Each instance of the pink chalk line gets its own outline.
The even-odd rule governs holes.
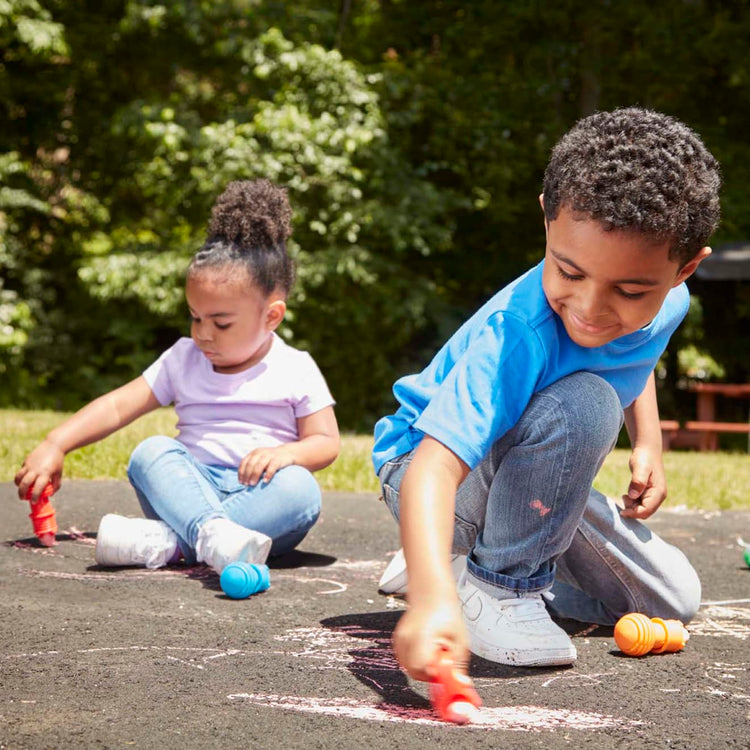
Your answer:
[[[141,580],[145,578],[154,578],[162,580],[178,580],[187,577],[193,579],[200,579],[216,577],[216,573],[205,565],[180,568],[167,568],[158,570],[138,569],[128,568],[127,572],[105,573],[96,572],[78,573],[55,571],[44,571],[24,569],[19,569],[20,574],[32,577],[51,578],[81,581],[99,581],[103,580],[120,581]]]
[[[229,700],[246,701],[254,705],[306,713],[370,721],[413,724],[427,726],[455,727],[438,720],[430,709],[383,703],[376,704],[368,701],[346,698],[325,698],[270,694],[239,693],[227,695]],[[484,707],[479,711],[475,721],[463,727],[463,731],[470,729],[542,732],[563,729],[595,730],[610,729],[630,729],[645,723],[600,714],[562,709],[549,709],[533,706],[511,706],[507,707]]]

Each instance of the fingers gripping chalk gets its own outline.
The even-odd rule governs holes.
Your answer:
[[[473,686],[471,679],[466,675],[457,670],[447,650],[441,649],[434,665],[433,676],[430,681],[430,699],[434,709],[442,720],[460,724],[470,723],[475,717],[477,708],[481,706],[481,700]]]
[[[268,589],[270,585],[269,569],[267,565],[261,565],[244,562],[234,562],[226,566],[220,576],[220,583],[222,590],[232,599],[243,599]]]
[[[683,649],[689,637],[689,633],[681,622],[677,620],[663,620],[659,618],[650,618],[640,613],[630,613],[621,618],[616,624],[614,634],[617,645],[623,653],[632,656],[641,656],[651,652],[656,654],[679,651]]]
[[[49,547],[53,546],[56,542],[55,535],[58,529],[56,521],[55,511],[49,500],[54,492],[53,485],[50,483],[45,486],[36,503],[31,501],[33,487],[30,487],[26,495],[26,499],[29,500],[31,510],[29,517],[32,521],[34,532],[42,546]]]

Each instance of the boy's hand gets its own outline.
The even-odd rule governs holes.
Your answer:
[[[239,482],[253,487],[261,481],[270,482],[277,471],[295,463],[294,457],[290,449],[286,446],[281,446],[255,449],[246,455],[239,466],[238,472]]]
[[[50,482],[56,492],[60,486],[65,454],[57,445],[48,440],[43,440],[26,458],[15,476],[14,481],[18,488],[18,498],[25,501],[29,488],[33,487],[32,501],[36,502],[43,489]]]
[[[427,682],[432,675],[432,669],[437,653],[441,647],[449,651],[455,664],[464,671],[469,660],[469,652],[467,638],[458,601],[450,600],[437,603],[410,606],[401,618],[394,632],[393,641],[394,652],[400,665],[412,678]]]
[[[623,495],[624,509],[621,513],[622,517],[645,519],[651,516],[660,506],[667,496],[666,478],[660,452],[638,446],[632,452],[629,463],[631,472],[631,480],[627,494]]]

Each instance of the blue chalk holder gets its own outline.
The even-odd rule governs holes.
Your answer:
[[[234,599],[243,599],[268,589],[270,585],[269,569],[266,564],[261,565],[244,562],[234,562],[226,566],[220,576],[220,585],[226,595]]]

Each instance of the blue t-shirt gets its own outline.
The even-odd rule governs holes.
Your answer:
[[[376,472],[388,461],[415,448],[426,433],[445,445],[472,469],[480,462],[494,443],[518,421],[534,394],[571,373],[585,371],[597,374],[614,387],[624,408],[639,396],[672,334],[687,313],[690,296],[684,283],[670,290],[657,316],[644,328],[595,348],[580,347],[570,339],[562,322],[549,305],[542,289],[543,261],[497,293],[454,334],[421,373],[400,378],[394,385],[393,392],[400,406],[395,414],[380,419],[376,425],[373,461]]]

